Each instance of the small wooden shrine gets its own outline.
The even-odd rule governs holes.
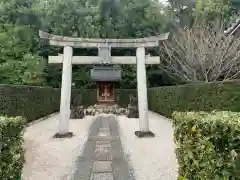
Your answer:
[[[115,86],[121,79],[121,69],[119,66],[107,65],[97,65],[99,66],[94,66],[94,67],[91,71],[91,79],[96,83],[97,95],[97,102],[100,103],[114,103],[115,101],[115,93],[114,95],[115,90]]]

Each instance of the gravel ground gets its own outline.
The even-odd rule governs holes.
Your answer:
[[[59,114],[32,125],[28,127],[24,135],[26,152],[25,156],[26,162],[24,166],[23,176],[23,180],[70,180],[76,169],[75,163],[78,157],[82,154],[84,145],[87,140],[88,131],[90,126],[95,118],[91,116],[87,116],[84,120],[71,120],[70,126],[70,130],[74,133],[75,137],[68,139],[52,139],[53,135],[57,132],[57,129]],[[150,129],[157,136],[154,138],[147,138],[139,139],[134,135],[134,131],[139,130],[138,119],[129,119],[125,116],[118,116],[120,135],[125,155],[132,167],[128,169],[134,174],[136,180],[177,180],[177,169],[178,165],[174,151],[173,132],[172,124],[166,119],[149,111]]]
[[[125,116],[119,116],[118,120],[120,128],[120,135],[125,154],[132,165],[136,180],[177,180],[177,170],[178,166],[174,150],[173,132],[172,123],[167,119],[149,111],[150,129],[157,136],[154,138],[146,138],[140,139],[135,136],[134,132],[139,129],[138,119],[129,119]]]
[[[92,123],[95,118],[90,116],[88,116],[84,119],[70,121],[70,131],[74,133],[75,136],[69,139],[54,139],[53,136],[57,131],[59,114],[58,114],[51,117],[46,120],[33,124],[27,128],[24,135],[25,143],[25,150],[26,148],[25,159],[26,161],[24,165],[23,176],[22,180],[66,180],[70,179],[72,175],[75,170],[75,162],[80,154],[81,155],[84,145],[87,139],[89,127]]]

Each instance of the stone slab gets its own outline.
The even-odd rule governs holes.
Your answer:
[[[110,141],[96,141],[96,147],[99,148],[103,148],[106,147],[104,148],[111,147],[111,145]]]
[[[110,129],[109,123],[103,123],[101,128],[99,129],[103,128],[107,128]]]
[[[99,131],[98,134],[98,136],[110,136],[110,132],[108,131]]]
[[[114,141],[119,139],[119,136],[90,136],[88,139],[88,141]]]
[[[112,152],[111,154],[112,149],[108,147],[106,148],[96,148],[95,151],[95,155],[94,160],[99,161],[111,161],[112,159]]]
[[[108,172],[112,172],[112,162],[110,161],[97,161],[93,162],[93,167],[92,172],[95,173],[101,173]]]
[[[114,180],[114,178],[113,173],[92,173],[91,175],[91,179],[89,180]]]
[[[105,127],[100,128],[99,131],[107,131],[110,132],[110,128],[108,127],[106,129]],[[108,125],[109,126],[109,125]]]

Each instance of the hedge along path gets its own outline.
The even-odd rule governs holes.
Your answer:
[[[0,115],[0,179],[3,180],[20,180],[24,159],[23,155],[24,155],[22,144],[23,144],[23,132],[25,128],[26,121],[24,118],[20,117],[1,117]]]
[[[238,80],[231,81],[206,83],[188,84],[184,85],[153,88],[148,89],[149,109],[160,114],[172,119],[172,113],[175,111],[181,112],[192,111],[201,111],[210,112],[214,110],[223,111],[227,111],[240,112],[240,81]]]
[[[114,116],[102,117],[104,116],[98,116],[95,122],[91,125],[88,140],[85,146],[83,154],[79,158],[77,164],[77,169],[74,176],[74,180],[99,180],[103,179],[108,180],[134,180],[134,177],[130,175],[128,171],[129,165],[125,158],[120,138],[119,137],[118,124]]]

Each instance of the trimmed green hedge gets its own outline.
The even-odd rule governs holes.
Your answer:
[[[60,97],[60,93],[59,89],[41,87],[21,86],[9,85],[0,85],[0,115],[15,116],[20,116],[24,117],[29,121],[31,121],[42,117],[57,111],[59,110]]]
[[[224,112],[213,112],[209,113],[203,112],[177,112],[173,114],[174,130],[174,134],[176,145],[177,145],[176,152],[179,164],[179,179],[188,180],[239,180],[240,178],[240,129],[240,113],[223,111]]]
[[[21,175],[24,162],[23,137],[23,131],[25,127],[26,122],[24,118],[18,117],[14,118],[0,117],[0,179],[3,180],[19,180],[21,179]]]
[[[55,112],[59,111],[60,105],[60,101],[61,89],[44,87],[25,86],[17,85],[0,85],[0,115],[15,116],[21,116],[26,118],[30,122]],[[85,107],[95,104],[97,101],[97,94],[96,89],[72,89],[71,101],[72,105],[82,105]],[[130,94],[136,96],[137,94],[136,90],[129,89],[119,89],[115,91],[115,95],[116,101],[120,106],[126,107],[129,102],[129,98]]]
[[[29,122],[45,116],[55,112],[59,111],[60,105],[60,98],[61,90],[59,89],[44,87],[21,86],[19,85],[0,85],[0,115],[15,116],[21,116],[26,118]],[[79,103],[83,104],[85,106],[91,105],[96,103],[96,90],[86,89],[72,89],[72,102],[73,104],[73,99]]]
[[[97,93],[96,89],[73,89],[72,92],[72,104],[74,103],[84,105],[82,106],[87,107],[96,103],[97,101]]]
[[[124,107],[128,107],[126,106],[130,103],[129,102],[130,95],[137,96],[137,90],[133,89],[116,89],[115,91],[115,95],[116,103],[121,106]]]
[[[153,111],[163,115],[167,117],[171,117],[172,113],[175,111],[183,112],[186,111],[211,111],[215,110],[226,111],[240,111],[240,81],[231,81],[223,83],[221,82],[209,83],[195,84],[191,84],[179,86],[173,86],[154,88],[150,88],[148,91],[149,108]]]

